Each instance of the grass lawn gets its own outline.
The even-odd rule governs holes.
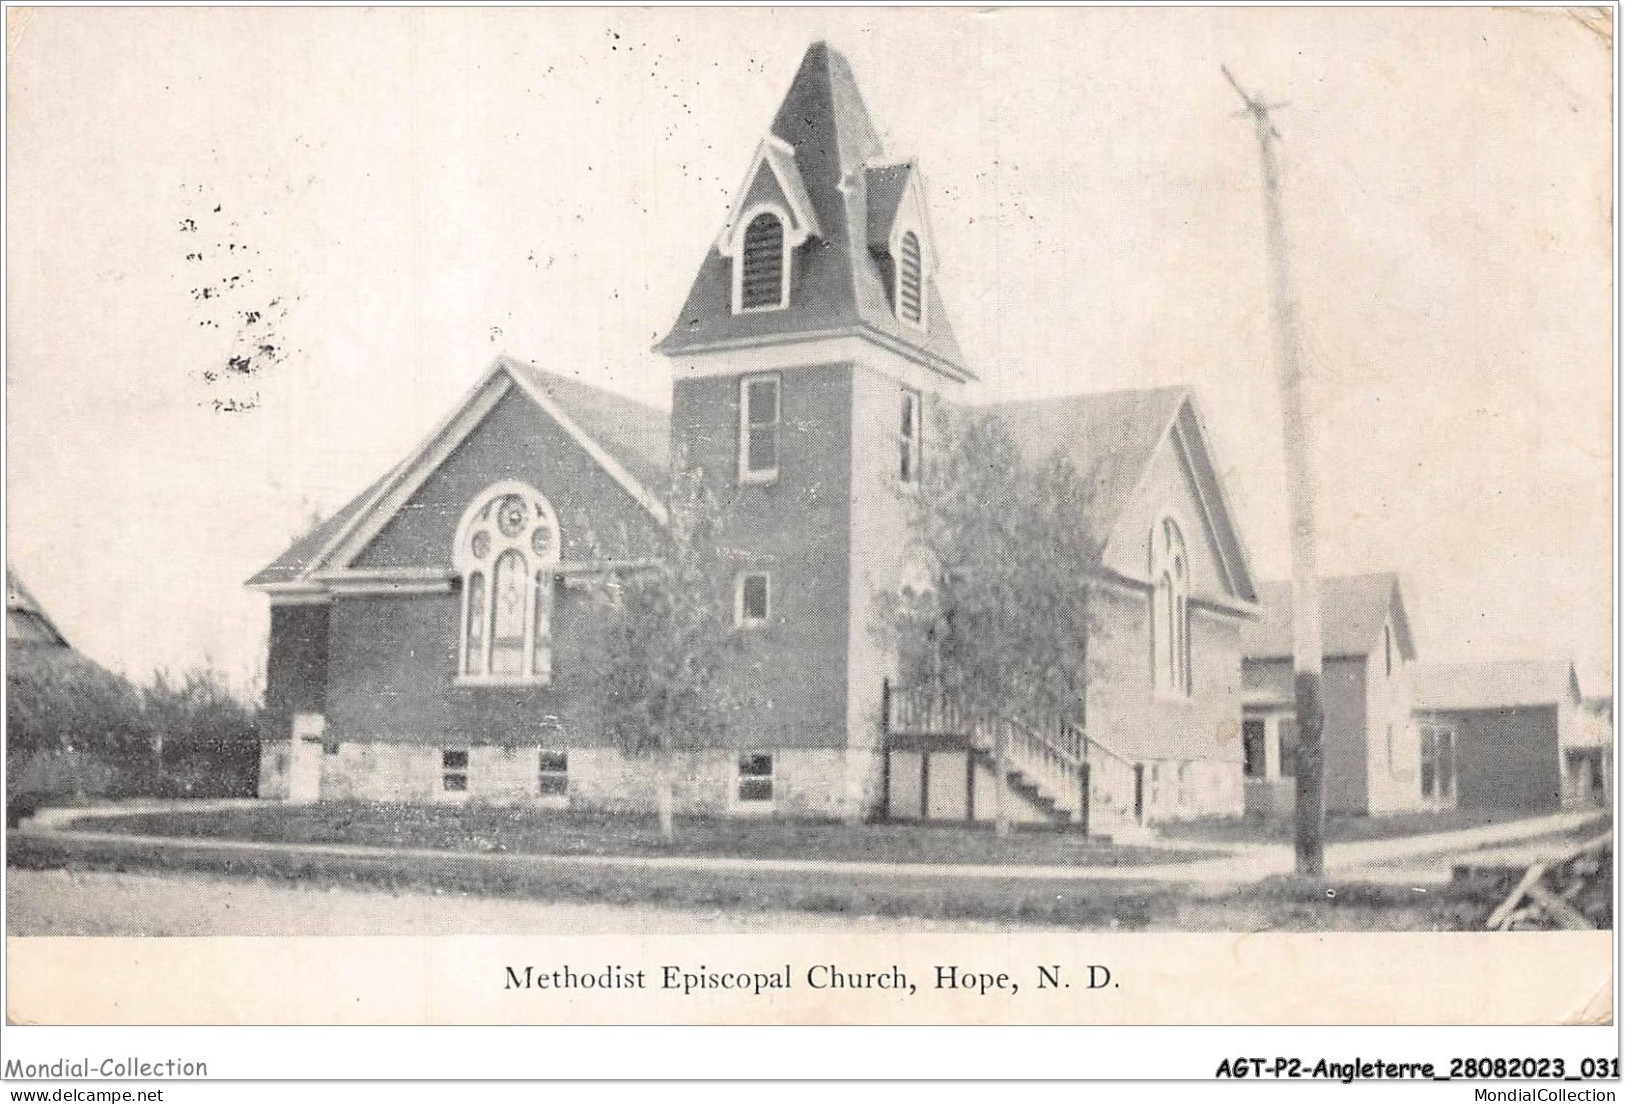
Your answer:
[[[1334,843],[1371,841],[1475,828],[1543,815],[1529,810],[1471,808],[1372,816],[1329,814],[1327,818],[1327,841]],[[1249,843],[1289,843],[1293,840],[1294,824],[1290,818],[1270,818],[1249,817],[1206,819],[1158,826],[1162,836],[1197,846]]]
[[[592,903],[640,910],[668,908],[730,913],[795,911],[815,915],[918,917],[943,922],[996,922],[1087,931],[1192,931],[1199,932],[1480,930],[1494,903],[1450,888],[1423,894],[1404,887],[1355,882],[1313,882],[1281,877],[1250,885],[1185,886],[1141,880],[1060,882],[1015,878],[889,877],[838,872],[795,873],[648,869],[635,872],[542,863],[487,863],[405,855],[383,859],[338,858],[241,849],[190,849],[186,843],[133,838],[116,845],[97,840],[11,834],[6,859],[15,870],[114,870],[155,878],[153,896],[172,910],[185,909],[186,882],[173,876],[218,878],[273,887],[330,887],[396,894],[408,908],[412,897],[424,894]],[[300,934],[295,912],[284,934]]]
[[[676,845],[665,844],[653,816],[473,806],[396,805],[355,802],[294,806],[267,806],[219,811],[179,811],[90,818],[79,826],[99,831],[257,841],[340,844],[540,855],[679,855],[920,863],[1029,864],[1115,867],[1190,861],[1220,855],[1197,844],[1178,849],[1122,846],[1061,831],[1017,831],[1002,839],[989,829],[938,825],[858,825],[763,818],[678,818]]]

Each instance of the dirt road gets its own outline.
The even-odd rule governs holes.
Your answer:
[[[7,934],[11,936],[217,936],[523,934],[589,934],[862,931],[1007,931],[1019,925],[967,921],[937,922],[915,918],[851,917],[838,914],[707,910],[484,898],[458,894],[404,893],[183,874],[140,874],[77,870],[29,870],[13,868],[8,871]]]

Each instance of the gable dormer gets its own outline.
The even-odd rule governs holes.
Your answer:
[[[868,248],[880,263],[888,302],[896,320],[921,331],[930,329],[928,286],[935,279],[937,253],[922,192],[923,185],[917,165],[912,160],[900,163],[869,168],[866,173]]]
[[[771,133],[763,139],[730,208],[729,216],[717,241],[717,252],[731,263],[731,304],[734,315],[747,311],[782,310],[790,304],[795,252],[810,238],[820,234],[817,217],[795,159],[793,147]]]

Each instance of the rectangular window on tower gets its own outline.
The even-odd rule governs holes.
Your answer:
[[[740,438],[739,474],[741,482],[754,483],[769,482],[777,478],[779,465],[780,397],[780,377],[776,375],[746,377],[741,381]]]
[[[754,628],[766,625],[770,614],[770,575],[765,572],[749,572],[740,576],[737,582],[735,604],[735,625],[740,628]]]
[[[899,456],[899,480],[906,485],[915,485],[921,480],[921,400],[918,392],[904,388],[901,394],[901,404],[898,436]]]

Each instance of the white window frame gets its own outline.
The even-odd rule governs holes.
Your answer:
[[[791,242],[791,220],[788,212],[778,203],[760,202],[749,207],[739,221],[737,252],[733,259],[731,307],[735,315],[776,311],[786,309],[790,300],[793,248]],[[761,304],[748,307],[743,304],[743,274],[745,259],[745,242],[751,225],[761,214],[771,214],[778,220],[781,236],[780,298],[776,304]]]
[[[758,373],[741,377],[739,388],[739,422],[738,477],[741,484],[761,484],[772,483],[778,479],[782,460],[783,431],[783,381],[780,373]],[[771,425],[773,433],[774,456],[772,468],[754,469],[750,468],[750,433],[751,429],[749,396],[752,385],[772,382],[774,393],[774,416]]]
[[[1150,647],[1153,689],[1159,697],[1188,698],[1193,694],[1190,596],[1191,586],[1191,565],[1183,529],[1171,513],[1162,513],[1152,528],[1150,536]]]
[[[730,791],[732,808],[739,813],[771,813],[776,807],[779,782],[777,768],[777,754],[773,751],[739,751],[734,758],[735,766],[733,783]],[[763,798],[745,798],[741,792],[747,782],[760,782],[764,780],[767,784],[769,797]],[[768,767],[767,774],[745,774],[744,769],[747,760],[765,756]]]
[[[476,497],[459,522],[453,560],[462,580],[459,623],[456,684],[472,686],[541,686],[552,682],[552,614],[554,571],[561,555],[562,535],[552,504],[529,484],[508,479],[489,486]],[[495,566],[505,553],[518,551],[526,584],[523,636],[523,672],[493,674],[495,579]],[[528,509],[540,507],[540,519],[531,516],[516,537],[505,537],[485,515],[510,494],[526,500]],[[469,631],[477,614],[480,629],[479,654],[475,663],[469,664]],[[471,548],[475,532],[485,532],[488,542],[486,555],[476,558]],[[482,577],[479,611],[471,610],[471,580],[476,573]],[[548,553],[538,554],[532,545],[533,534],[543,529],[548,533]],[[543,639],[546,648],[538,649],[538,638]],[[545,661],[539,665],[538,657],[545,654]]]
[[[472,747],[465,745],[449,745],[436,748],[440,758],[437,774],[439,784],[436,789],[436,800],[454,802],[467,800],[472,788]],[[459,753],[463,756],[463,766],[458,768],[447,764],[446,757]],[[448,789],[446,784],[449,779],[459,776],[463,779],[462,789]]]
[[[898,457],[898,482],[906,488],[917,488],[922,482],[923,444],[923,397],[917,389],[905,386],[901,388],[901,404],[899,408],[899,421],[897,429]],[[911,421],[913,432],[911,437],[903,432],[901,421],[904,407],[912,405],[912,417]],[[905,478],[902,471],[902,459],[905,448],[909,459],[910,476]]]
[[[771,622],[773,604],[771,572],[761,569],[752,569],[740,573],[735,582],[734,622],[736,628],[743,630],[761,629]],[[747,580],[760,577],[763,581],[764,597],[764,612],[760,618],[748,617],[745,606],[745,591]]]

